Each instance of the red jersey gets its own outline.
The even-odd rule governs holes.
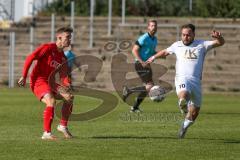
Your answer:
[[[27,57],[24,65],[23,72],[23,77],[26,78],[28,73],[28,71],[33,61],[35,60],[37,61],[31,73],[30,80],[31,85],[33,85],[37,82],[48,82],[48,79],[51,73],[55,70],[63,63],[67,61],[63,51],[58,51],[57,47],[55,43],[46,43],[48,44],[44,44],[36,49],[36,50]],[[60,73],[61,81],[62,79],[63,84],[68,85],[69,81],[67,75],[67,65],[62,65],[63,69]]]

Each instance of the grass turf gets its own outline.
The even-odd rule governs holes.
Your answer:
[[[28,89],[10,89],[2,88],[0,92],[0,160],[21,159],[37,160],[62,159],[74,160],[79,159],[94,159],[98,160],[103,159],[161,159],[165,160],[182,159],[196,159],[207,160],[211,159],[222,160],[226,159],[231,160],[240,159],[240,100],[239,95],[229,94],[205,94],[203,97],[203,105],[199,116],[195,124],[189,128],[186,138],[181,140],[177,139],[177,133],[179,129],[182,118],[176,105],[177,100],[175,94],[170,94],[162,103],[153,103],[148,99],[142,104],[143,114],[130,114],[128,106],[120,100],[118,107],[110,113],[102,117],[89,121],[78,121],[70,122],[69,127],[75,137],[74,139],[68,140],[63,139],[61,134],[55,130],[59,120],[56,116],[53,125],[53,133],[60,138],[56,141],[44,141],[40,139],[42,132],[42,113],[45,106],[37,100]],[[83,112],[95,107],[101,102],[99,100],[91,98],[76,96],[75,103],[74,113]]]

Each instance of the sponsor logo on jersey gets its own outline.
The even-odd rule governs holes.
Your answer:
[[[50,63],[50,66],[54,68],[58,68],[61,64],[54,60],[53,59]]]

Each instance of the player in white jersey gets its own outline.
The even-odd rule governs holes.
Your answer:
[[[179,138],[184,138],[186,132],[188,127],[195,121],[199,113],[201,104],[202,94],[201,88],[201,84],[203,65],[206,53],[211,49],[220,46],[222,46],[225,42],[220,32],[213,30],[211,36],[215,39],[211,41],[198,40],[194,40],[195,36],[195,26],[192,24],[187,24],[182,26],[181,31],[181,40],[174,43],[166,49],[160,51],[155,55],[151,57],[147,61],[147,63],[151,63],[155,59],[159,57],[165,57],[171,54],[175,54],[176,58],[176,67],[175,65],[176,71],[175,82],[176,92],[179,100],[178,102],[181,112],[185,114],[185,119],[181,127],[179,134]]]

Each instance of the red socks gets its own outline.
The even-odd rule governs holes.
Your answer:
[[[68,120],[72,112],[72,108],[73,104],[71,103],[66,103],[66,101],[63,105],[62,110],[62,116],[60,122],[61,125],[63,126],[67,126]]]
[[[51,126],[54,116],[54,107],[50,106],[46,106],[46,107],[43,113],[43,125],[44,125],[43,127],[45,132],[51,132]]]
[[[54,107],[50,106],[46,106],[46,107],[43,113],[43,128],[45,132],[51,132],[51,125],[53,121],[54,115]],[[70,103],[64,103],[62,109],[62,118],[61,116],[60,124],[63,126],[67,126],[68,120],[72,112],[72,105],[74,104]]]

